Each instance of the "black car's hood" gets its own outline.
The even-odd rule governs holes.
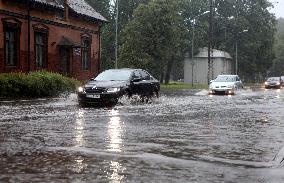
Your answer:
[[[86,83],[85,86],[87,88],[91,87],[93,88],[94,86],[98,88],[104,88],[119,87],[123,87],[127,86],[128,82],[126,81],[90,81]]]

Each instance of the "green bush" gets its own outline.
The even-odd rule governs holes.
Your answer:
[[[32,72],[27,74],[23,73],[4,73],[0,74],[0,98],[22,98],[29,97],[27,98],[48,97],[54,97],[66,92],[70,92],[75,91],[76,87],[81,84],[79,81],[72,78],[69,78],[57,73],[53,73],[44,71],[38,72]]]

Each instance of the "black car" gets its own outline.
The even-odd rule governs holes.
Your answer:
[[[141,69],[132,69],[127,68],[123,69],[113,69],[107,70],[101,73],[96,77],[90,80],[82,87],[78,87],[78,100],[80,104],[115,105],[118,101],[118,99],[124,95],[130,97],[135,94],[139,95],[142,97],[146,97],[159,96],[160,86],[159,81],[152,76],[146,71]]]
[[[268,78],[265,82],[265,87],[266,89],[273,88],[279,88],[277,89],[281,88],[282,85],[283,87],[283,79],[282,81],[281,77],[272,77]]]

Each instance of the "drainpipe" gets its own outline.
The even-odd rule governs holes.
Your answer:
[[[28,25],[28,44],[27,42],[28,46],[28,71],[29,73],[31,69],[30,66],[31,66],[30,61],[30,50],[31,52],[30,47],[30,36],[31,38],[30,33],[31,33],[30,30],[30,25],[31,23],[30,18],[31,20],[30,11],[30,0],[28,0],[27,3],[27,7],[28,13],[27,11],[28,15],[27,13]]]
[[[99,38],[98,42],[99,40],[98,54],[98,75],[100,73],[101,67],[101,26],[99,26],[98,33],[98,40]]]

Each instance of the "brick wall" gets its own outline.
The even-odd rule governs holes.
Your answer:
[[[40,18],[42,20],[49,20],[47,21],[32,20],[30,24],[30,45],[28,45],[28,22],[25,18],[24,6],[16,7],[17,4],[10,3],[4,4],[0,1],[0,9],[5,9],[5,11],[11,11],[12,13],[8,15],[4,13],[0,13],[0,20],[3,18],[13,18],[20,22],[21,22],[20,47],[20,55],[19,62],[16,67],[5,67],[4,60],[4,44],[3,23],[0,21],[0,72],[18,72],[20,71],[25,72],[38,70],[35,65],[34,42],[34,27],[45,27],[48,31],[48,61],[46,70],[56,72],[61,72],[61,62],[62,60],[58,44],[64,35],[66,37],[76,44],[76,46],[81,45],[81,36],[86,34],[92,37],[91,51],[91,65],[88,71],[82,70],[81,59],[80,48],[71,48],[70,61],[70,69],[71,71],[70,76],[83,81],[89,79],[98,74],[98,70],[99,38],[95,31],[98,31],[98,25],[94,23],[86,22],[77,18],[69,18],[68,23],[61,20],[56,20],[54,15],[50,11],[46,12],[37,10],[32,10],[32,16]],[[28,46],[30,47],[30,65],[28,62]],[[16,13],[21,16],[14,16],[13,13]]]

